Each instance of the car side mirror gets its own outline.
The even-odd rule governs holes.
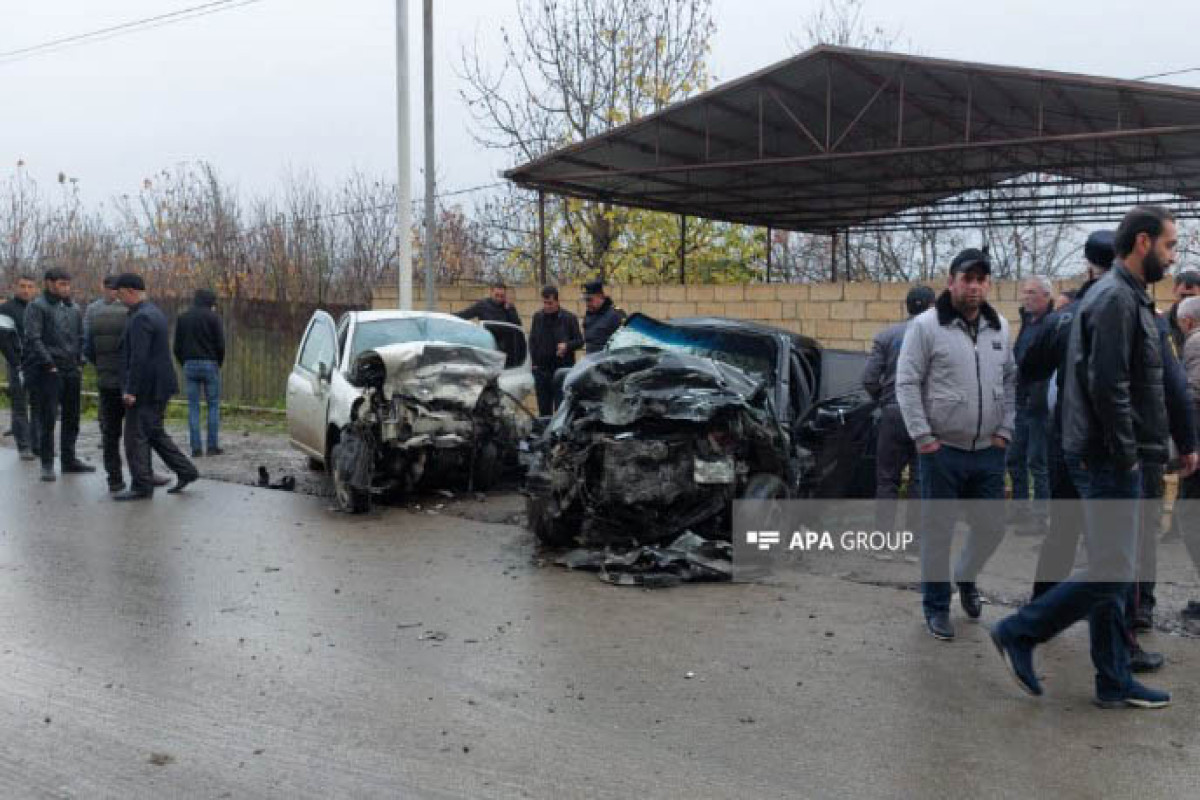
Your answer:
[[[318,362],[317,369],[318,379],[323,382],[329,382],[332,375],[332,371],[328,364],[323,361]]]

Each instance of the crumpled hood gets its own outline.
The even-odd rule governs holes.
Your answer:
[[[572,371],[565,381],[566,401],[550,424],[551,429],[564,427],[569,419],[587,419],[611,426],[624,426],[649,418],[707,423],[719,412],[730,407],[743,408],[760,405],[762,384],[740,369],[718,361],[677,352],[647,347],[630,347],[591,356]]]
[[[505,353],[463,345],[433,342],[412,342],[385,346],[364,352],[359,356],[360,360],[376,356],[382,361],[387,373],[383,386],[384,396],[405,395],[425,404],[445,402],[473,409],[487,386],[495,382],[504,369],[506,358]]]

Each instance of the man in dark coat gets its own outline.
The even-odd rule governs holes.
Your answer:
[[[489,287],[489,297],[480,300],[455,314],[460,318],[469,320],[474,319],[485,321],[505,322],[520,326],[521,322],[518,312],[507,297],[507,287],[503,281],[494,281]]]
[[[529,345],[540,416],[552,415],[559,400],[555,393],[554,376],[557,370],[573,366],[575,362],[575,351],[583,347],[583,340],[577,316],[560,307],[558,288],[547,286],[542,289],[543,309],[533,314]]]
[[[84,357],[95,367],[99,398],[98,417],[102,438],[103,460],[110,492],[117,492],[125,489],[120,449],[125,413],[122,397],[122,341],[127,321],[128,311],[117,297],[115,274],[103,278],[102,296],[87,307],[84,319]]]
[[[197,468],[178,448],[164,429],[163,419],[168,399],[178,392],[178,384],[171,360],[166,317],[157,307],[145,300],[145,283],[139,275],[127,272],[117,279],[116,285],[119,299],[130,310],[123,345],[123,402],[126,408],[125,451],[131,477],[130,489],[114,494],[114,500],[125,501],[151,498],[155,482],[151,464],[151,450],[178,476],[175,485],[166,491],[173,495],[200,477]]]
[[[0,349],[3,353],[7,366],[11,412],[11,423],[12,433],[22,461],[34,461],[39,450],[38,440],[32,428],[27,389],[21,373],[24,321],[26,309],[37,293],[36,283],[32,277],[19,274],[14,283],[14,292],[11,298],[0,306],[0,316],[4,316],[11,320],[11,328],[7,322],[0,334]]]
[[[586,353],[590,354],[603,350],[612,334],[623,324],[626,315],[624,311],[615,307],[612,300],[606,294],[602,280],[593,280],[584,284],[584,298],[587,309],[583,324],[583,335]]]
[[[200,400],[203,393],[207,410],[207,455],[214,456],[224,453],[219,446],[219,429],[221,376],[220,372],[225,356],[225,339],[221,320],[214,311],[216,296],[212,289],[196,289],[192,307],[182,314],[176,323],[173,351],[176,359],[182,368],[187,387],[189,434],[192,458],[203,456],[200,425]]]
[[[64,474],[94,472],[96,468],[77,459],[76,448],[80,418],[82,345],[82,317],[77,306],[71,300],[71,277],[62,269],[52,268],[44,274],[44,292],[26,308],[24,324],[23,375],[32,394],[37,417],[34,428],[39,438],[38,447],[42,465],[42,481],[54,481],[54,429],[61,413],[60,446],[61,469]]]

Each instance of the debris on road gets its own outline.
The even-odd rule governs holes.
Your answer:
[[[688,530],[666,547],[638,546],[622,551],[607,547],[602,550],[576,549],[566,553],[555,562],[569,569],[596,571],[601,580],[616,585],[649,588],[667,588],[683,582],[716,581],[729,581],[732,576],[732,548],[729,542],[705,539]]]
[[[265,466],[259,464],[258,471],[258,486],[260,487],[291,492],[295,490],[296,486],[296,479],[290,475],[283,476],[278,482],[272,483],[269,472]]]

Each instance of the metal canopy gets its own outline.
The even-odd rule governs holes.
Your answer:
[[[821,45],[798,56],[506,172],[517,185],[554,194],[767,227],[827,234],[848,228],[869,229],[947,228],[1107,221],[1118,217],[1134,202],[1169,201],[1180,216],[1200,216],[1200,196],[1200,90],[1133,81],[969,63]]]

